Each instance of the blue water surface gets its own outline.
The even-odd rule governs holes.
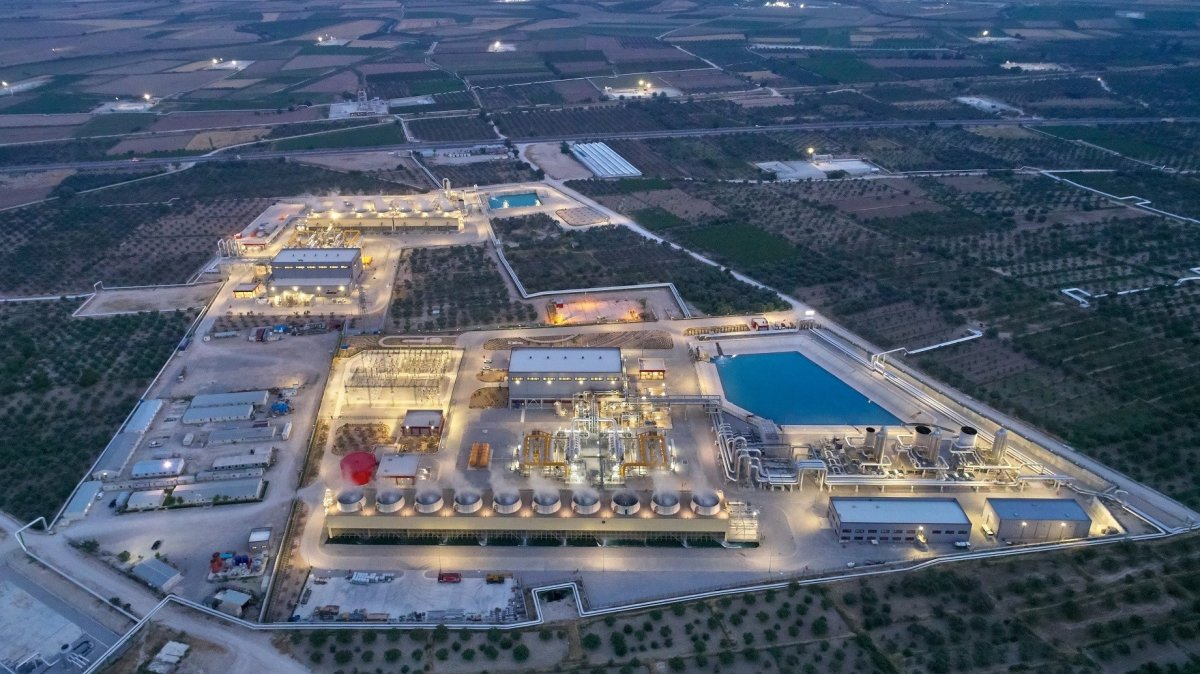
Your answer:
[[[525,193],[504,195],[489,197],[488,201],[491,208],[496,209],[536,206],[541,205],[536,193],[530,193]]]
[[[798,352],[782,352],[718,357],[715,362],[727,400],[757,415],[768,418],[781,425],[836,425],[877,426],[902,424],[901,420]]]

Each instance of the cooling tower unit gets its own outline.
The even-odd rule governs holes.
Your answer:
[[[639,499],[635,494],[628,492],[621,492],[614,495],[611,502],[611,508],[616,515],[635,515],[640,509],[641,505]]]
[[[963,426],[954,442],[955,448],[964,450],[974,448],[977,440],[978,432],[974,427],[967,426]]]
[[[403,493],[393,490],[379,492],[376,498],[376,510],[381,513],[396,513],[404,507],[405,501]]]
[[[541,492],[534,495],[532,503],[533,509],[537,514],[546,515],[550,515],[558,512],[561,508],[562,503],[558,493],[552,492]]]
[[[453,498],[453,508],[456,512],[464,514],[469,514],[477,512],[481,509],[483,504],[481,496],[477,493],[473,492],[458,492]]]
[[[680,500],[678,495],[672,492],[660,492],[653,495],[651,501],[651,508],[654,513],[661,516],[669,516],[677,514],[680,510]]]
[[[707,490],[697,492],[692,495],[691,504],[691,509],[696,515],[703,516],[713,516],[719,514],[721,500],[719,495],[713,491]]]
[[[444,505],[443,499],[441,493],[436,491],[426,491],[417,494],[414,500],[414,504],[417,512],[423,514],[430,514],[438,512]]]
[[[588,515],[594,514],[600,511],[601,505],[598,496],[588,493],[575,493],[572,497],[572,508],[577,514]]]
[[[494,493],[492,507],[494,511],[499,514],[512,514],[518,512],[522,505],[519,493],[509,491]]]
[[[877,429],[873,427],[866,427],[863,445],[864,451],[869,452],[873,449],[876,441]]]
[[[365,504],[365,495],[362,489],[351,489],[339,493],[336,500],[338,511],[344,513],[351,513],[361,511]]]

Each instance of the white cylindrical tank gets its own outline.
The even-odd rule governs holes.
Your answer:
[[[976,443],[978,432],[974,427],[968,426],[962,426],[959,433],[954,442],[955,449],[970,449],[974,448]]]
[[[720,510],[721,498],[717,492],[710,490],[703,490],[692,493],[691,508],[696,515],[703,516],[713,516],[719,514]]]
[[[560,510],[562,505],[560,495],[555,492],[539,492],[534,495],[532,502],[533,509],[537,514],[546,515],[550,515],[556,513]]]
[[[632,515],[637,513],[640,509],[641,505],[637,496],[631,492],[619,492],[612,497],[611,508],[616,515]]]
[[[456,493],[453,498],[453,507],[456,512],[464,514],[469,514],[477,512],[482,509],[483,503],[479,493],[468,491]]]
[[[395,490],[380,491],[376,498],[376,510],[381,513],[393,513],[399,511],[404,507],[405,501],[403,493]]]
[[[430,514],[438,512],[443,507],[444,503],[442,495],[439,491],[430,490],[421,492],[416,495],[414,499],[414,505],[417,512],[423,514]]]
[[[365,504],[365,494],[363,490],[355,489],[351,489],[339,493],[336,500],[339,512],[347,513],[358,512],[362,510]]]
[[[499,514],[510,514],[518,512],[522,506],[521,497],[517,492],[511,491],[502,491],[493,493],[493,500],[492,507],[495,512]]]
[[[671,516],[677,514],[680,510],[680,500],[678,494],[671,492],[658,492],[653,495],[651,499],[651,508],[654,513],[661,516]]]
[[[572,497],[572,508],[577,514],[586,515],[594,514],[600,511],[601,505],[598,496],[591,493],[583,493],[575,492]]]
[[[993,445],[990,454],[990,460],[993,465],[1002,465],[1005,461],[1008,432],[1005,428],[1000,427],[994,435]]]

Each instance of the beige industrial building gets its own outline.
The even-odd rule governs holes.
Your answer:
[[[1089,535],[1093,519],[1075,499],[1063,498],[1039,499],[1034,498],[988,498],[984,506],[983,524],[995,532],[996,537],[1001,540],[1026,543],[1054,541],[1085,538]]]
[[[272,260],[268,284],[271,297],[292,292],[317,295],[344,295],[356,284],[362,273],[363,263],[360,248],[290,248],[280,251]]]
[[[828,509],[828,515],[834,530],[842,542],[887,543],[951,543],[969,540],[971,524],[969,519],[955,498],[858,497],[831,497]]]
[[[578,393],[620,391],[625,388],[626,381],[620,348],[586,348],[518,347],[511,350],[508,372],[509,401],[512,406],[536,405],[550,402],[570,400]]]

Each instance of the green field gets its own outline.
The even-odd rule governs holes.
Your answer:
[[[113,435],[140,395],[181,339],[194,314],[182,312],[142,313],[111,317],[78,319],[69,317],[79,302],[52,301],[0,305],[0,329],[8,346],[0,354],[0,391],[5,403],[0,408],[0,458],[6,469],[0,473],[0,507],[24,522],[39,516],[51,517]]]
[[[383,146],[403,143],[407,140],[399,123],[386,123],[314,135],[285,139],[274,142],[271,146],[273,150],[296,150],[345,147],[366,147]]]
[[[881,81],[895,79],[895,75],[874,67],[851,55],[837,54],[818,54],[796,62],[798,66],[806,70],[840,83],[851,83]]]
[[[149,113],[114,113],[95,116],[76,131],[74,135],[78,137],[120,135],[143,131],[149,128],[157,118],[157,114]]]

